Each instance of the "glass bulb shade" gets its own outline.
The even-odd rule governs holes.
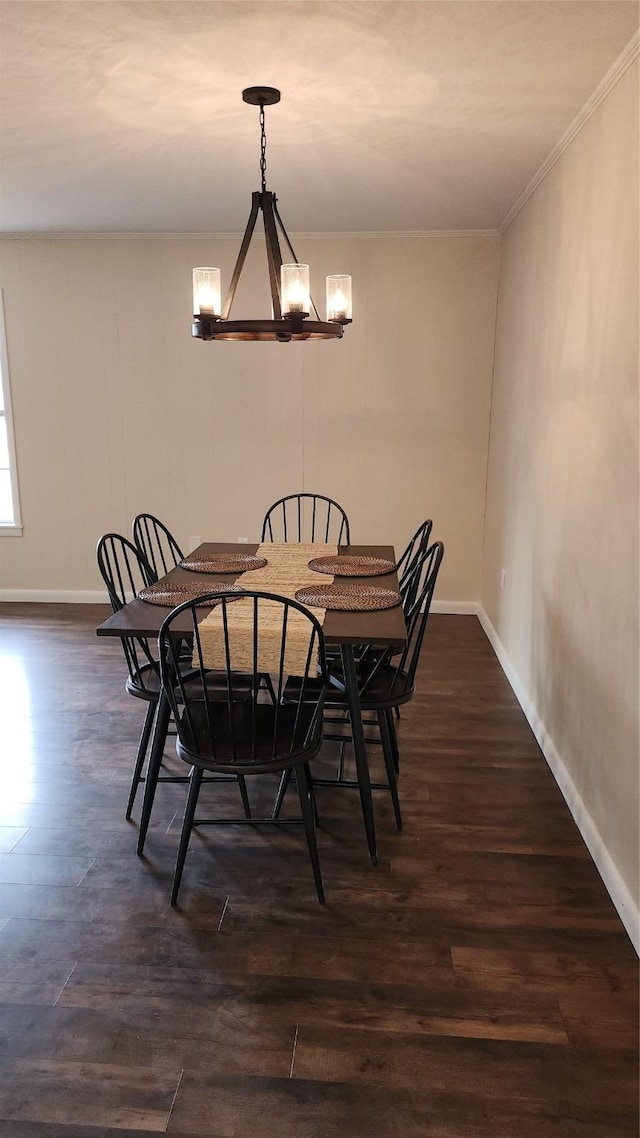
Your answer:
[[[352,279],[350,275],[336,275],[326,276],[326,317],[328,321],[340,322],[352,319]]]
[[[292,264],[281,264],[281,301],[282,315],[308,315],[310,310],[309,269],[309,265],[296,263]]]
[[[220,316],[221,312],[221,274],[219,268],[207,267],[193,268],[193,312],[195,316],[201,315]]]

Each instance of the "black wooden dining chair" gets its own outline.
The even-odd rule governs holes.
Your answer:
[[[139,827],[137,853],[142,856],[158,782],[187,783],[188,775],[160,774],[167,737],[176,733],[171,726],[171,711],[168,701],[162,698],[162,688],[159,663],[147,639],[126,636],[121,640],[128,669],[128,676],[125,687],[128,693],[147,702],[147,709],[136,757],[126,812],[127,820],[131,817],[138,786],[145,783],[145,792]],[[98,544],[97,555],[100,571],[107,588],[113,611],[118,611],[144,587],[152,573],[151,568],[137,548],[124,536],[113,533],[104,536]],[[185,679],[194,674],[188,642],[184,638],[179,648],[181,670]],[[246,819],[252,816],[244,779],[231,777],[222,781],[237,781]],[[146,773],[142,774],[152,732],[153,741]],[[216,681],[219,687],[227,678],[218,674]],[[236,685],[239,692],[244,684],[240,679]],[[245,699],[249,685],[244,682]],[[213,675],[209,686],[214,687]]]
[[[141,513],[135,519],[132,526],[133,542],[140,551],[152,571],[151,579],[147,583],[152,584],[164,576],[182,560],[184,555],[177,541],[163,522],[153,515],[148,513]]]
[[[362,713],[375,713],[380,734],[388,789],[392,799],[397,828],[403,828],[397,786],[398,750],[393,713],[395,708],[410,701],[415,693],[416,676],[435,588],[445,549],[441,542],[435,542],[422,556],[422,562],[413,568],[419,575],[420,585],[412,604],[405,612],[407,628],[407,644],[396,659],[393,648],[382,652],[379,656],[361,659],[358,666],[359,697]],[[344,710],[348,705],[340,677],[333,677],[325,701],[325,711]],[[357,782],[340,777],[336,779],[314,779],[314,785],[342,786],[352,788],[359,787]],[[278,817],[290,775],[286,771],[282,777],[274,808],[274,817]],[[284,699],[297,699],[299,685],[293,677],[286,685]],[[344,736],[325,733],[324,738],[342,740]],[[385,785],[372,783],[374,790]]]
[[[433,523],[429,518],[419,526],[396,564],[396,569],[405,622],[408,623],[408,615],[411,611],[422,582],[427,560],[426,556],[429,546],[429,539]],[[360,665],[378,658],[381,653],[381,649],[373,649],[365,644],[358,654],[358,661]],[[400,719],[400,710],[398,706],[394,710],[396,717]],[[392,654],[398,655],[397,648]]]
[[[266,513],[262,526],[261,541],[308,542],[334,543],[338,545],[350,545],[350,531],[349,522],[345,511],[337,502],[323,495],[307,493],[287,495],[273,504]]]
[[[397,565],[399,566],[399,587],[405,624],[409,627],[416,598],[425,584],[431,568],[431,551],[427,544],[432,525],[430,520],[424,522],[415,534]],[[379,649],[373,649],[367,645],[359,656],[358,665],[360,672],[364,671],[384,653]],[[399,755],[397,744],[394,748],[394,762],[396,773],[399,773]],[[400,649],[386,649],[387,658],[400,655]],[[396,706],[393,710],[396,718],[401,719],[400,707]],[[392,740],[395,744],[395,730],[392,731]],[[427,542],[423,541],[426,533]],[[341,762],[344,751],[341,751]],[[393,729],[393,720],[390,727]]]
[[[205,599],[219,605],[220,625],[213,633],[213,644],[197,626],[202,617],[192,602],[182,603],[165,619],[158,635],[162,682],[177,725],[177,754],[191,767],[189,792],[185,809],[170,904],[176,904],[191,832],[194,825],[247,823],[247,819],[195,819],[195,813],[204,771],[246,777],[273,772],[295,771],[302,816],[305,833],[319,901],[325,901],[315,833],[315,813],[308,765],[322,744],[322,712],[328,684],[322,627],[316,618],[298,602],[264,592],[249,592],[241,599],[230,600],[227,594],[213,591]],[[180,644],[186,625],[194,643],[193,661],[195,675],[185,678],[180,669]],[[284,702],[283,695],[287,674],[293,669],[299,672],[297,698]],[[259,679],[266,669],[272,673],[276,695],[275,703],[266,698]],[[233,628],[233,611],[244,605],[242,634]],[[218,686],[219,671],[211,669],[213,653],[217,670],[226,661],[226,684]],[[250,825],[273,824],[273,819],[250,818]],[[265,659],[265,643],[271,648]],[[212,689],[210,682],[212,673],[216,682]]]
[[[143,780],[142,773],[161,690],[159,663],[146,639],[125,636],[121,640],[127,665],[128,675],[125,686],[127,693],[146,702],[147,708],[136,756],[133,775],[126,811],[126,819],[130,818],[138,786]],[[97,546],[97,559],[100,572],[107,589],[113,612],[120,611],[153,577],[153,570],[139,549],[124,536],[110,532],[101,538]]]
[[[419,558],[424,555],[429,547],[429,540],[433,524],[431,519],[427,519],[419,526],[396,564],[396,571],[398,576],[399,588],[405,609],[410,608],[415,596],[420,578],[414,571]]]

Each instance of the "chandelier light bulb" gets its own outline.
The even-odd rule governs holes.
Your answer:
[[[309,265],[297,263],[289,263],[281,265],[281,281],[282,309],[283,315],[308,315],[310,310],[309,271]]]
[[[352,319],[352,285],[351,276],[342,274],[328,275],[326,281],[326,317],[328,321],[335,321],[339,323],[349,323]]]
[[[195,316],[203,315],[219,317],[221,313],[221,274],[219,268],[205,267],[193,268],[193,312]]]

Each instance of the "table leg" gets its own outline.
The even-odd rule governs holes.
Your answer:
[[[372,866],[377,864],[376,840],[370,779],[361,713],[357,675],[353,647],[348,644],[341,647],[345,685],[345,693],[347,699],[361,804],[371,862]]]
[[[170,717],[170,709],[169,702],[164,692],[161,692],[158,702],[151,749],[146,774],[137,847],[137,856],[142,856],[151,814],[158,778],[166,741]]]

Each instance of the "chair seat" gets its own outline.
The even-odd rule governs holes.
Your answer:
[[[308,759],[319,749],[321,742],[321,716],[317,712],[316,704],[322,692],[321,680],[315,692],[315,702],[296,705],[291,703],[276,705],[272,703],[256,704],[251,701],[220,702],[209,700],[190,704],[189,711],[182,712],[177,753],[186,762],[212,771],[258,773],[285,769],[293,759]],[[277,717],[279,758],[273,759],[273,744]],[[211,733],[215,739],[215,754],[211,742]]]
[[[140,683],[136,683],[130,675],[126,680],[126,691],[130,694],[149,701],[158,700],[161,688],[160,676],[151,663],[139,669]],[[198,672],[192,667],[191,658],[180,657],[181,671],[196,699],[202,687]],[[209,672],[206,677],[207,691],[214,696],[218,692],[226,698],[227,684],[227,675],[223,672]],[[241,697],[250,694],[252,687],[251,676],[233,673],[233,686],[235,695]],[[175,690],[179,698],[179,688]]]
[[[147,664],[139,669],[135,676],[130,674],[127,678],[125,686],[127,693],[135,697],[149,701],[157,701],[161,690],[161,683],[157,665]]]
[[[392,708],[406,702],[412,698],[414,688],[408,684],[407,676],[390,665],[384,665],[376,669],[371,679],[367,683],[367,672],[359,671],[359,685],[365,689],[360,695],[360,703],[363,711],[375,711],[379,709]],[[345,693],[330,682],[325,703],[325,709],[346,708],[348,703]],[[283,700],[288,703],[296,701],[299,697],[300,685],[296,677],[289,677],[283,695]],[[313,681],[305,686],[309,692],[308,699],[317,698],[317,689],[314,685],[320,681]],[[342,677],[333,670],[332,678],[342,683]]]

